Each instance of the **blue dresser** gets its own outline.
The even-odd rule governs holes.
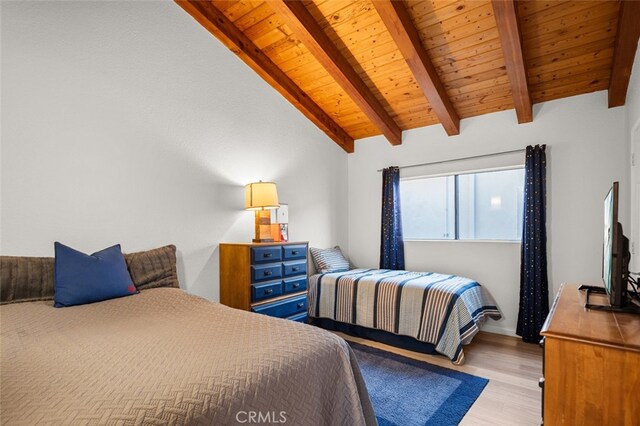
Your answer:
[[[307,323],[307,264],[308,242],[288,242],[284,243],[220,243],[220,301],[225,305],[262,314]]]

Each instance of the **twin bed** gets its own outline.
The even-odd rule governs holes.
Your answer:
[[[2,379],[0,402],[3,424],[195,424],[220,425],[248,423],[250,419],[294,425],[376,425],[374,412],[354,354],[344,340],[319,328],[233,309],[188,294],[177,288],[174,246],[124,256],[139,294],[85,305],[53,309],[53,259],[1,257],[2,285],[0,374]],[[319,325],[338,330],[350,327],[383,333],[381,340],[398,337],[400,346],[417,342],[426,346],[413,349],[444,354],[457,364],[464,360],[462,345],[469,342],[487,316],[499,318],[499,312],[490,296],[476,282],[456,276],[388,270],[357,269],[345,272],[313,275],[309,282],[309,317]]]
[[[355,269],[347,271],[312,275],[309,284],[309,317],[312,323],[322,327],[364,337],[421,352],[442,354],[451,359],[454,364],[462,364],[464,360],[463,345],[468,344],[487,318],[500,319],[501,314],[490,294],[476,282],[463,277],[428,272],[424,273],[396,270]]]

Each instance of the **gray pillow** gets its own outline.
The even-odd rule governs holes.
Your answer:
[[[54,290],[54,257],[34,257],[0,256],[0,304],[7,304],[17,302],[25,302],[43,300],[53,300]]]
[[[19,302],[53,300],[54,292],[54,257],[34,257],[0,256],[0,305]],[[173,244],[156,249],[124,255],[127,266],[133,282],[138,290],[160,287],[179,287],[176,269],[176,248]]]
[[[176,248],[173,244],[163,247],[147,251],[125,254],[125,259],[130,274],[134,284],[138,290],[142,290],[160,287],[179,287],[176,268]]]
[[[312,258],[317,271],[321,273],[343,272],[351,269],[349,262],[345,257],[338,246],[326,249],[310,248]]]

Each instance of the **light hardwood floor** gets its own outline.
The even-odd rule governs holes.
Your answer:
[[[537,345],[523,343],[519,338],[481,332],[465,348],[465,365],[455,366],[445,357],[418,353],[393,347],[385,344],[337,333],[345,339],[385,350],[440,366],[464,372],[489,379],[489,383],[464,418],[460,425],[486,425],[503,425],[507,426],[524,425],[539,425],[541,420],[541,392],[537,383],[542,374],[542,349]]]

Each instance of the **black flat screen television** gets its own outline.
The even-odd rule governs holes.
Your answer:
[[[618,212],[619,182],[614,182],[604,201],[604,235],[602,276],[604,284],[611,306],[619,308],[625,307],[628,303],[627,298],[628,277],[629,273],[628,266],[630,258],[629,245],[629,241],[623,234],[622,226],[618,221]]]

